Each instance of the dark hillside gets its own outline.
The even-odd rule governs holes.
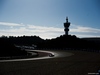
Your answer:
[[[4,38],[0,39],[0,56],[19,56],[26,55],[28,53],[26,51],[22,51],[18,48],[14,46],[15,45],[10,43],[10,41],[9,43],[7,39],[2,39]]]
[[[100,49],[99,45],[92,41],[90,41],[78,38],[75,36],[68,35],[64,35],[59,37],[58,37],[54,39],[46,40],[45,41],[45,42],[38,45],[38,48],[52,48],[63,49],[61,48],[65,49],[67,48],[80,49],[98,49],[96,50]]]
[[[13,36],[6,39],[13,44],[20,45],[30,45],[35,44],[35,45],[39,43],[45,41],[38,36],[26,36],[14,37]]]
[[[2,37],[0,39],[0,49],[1,47],[0,52],[0,56],[10,56],[8,55],[12,56],[16,55],[21,56],[19,55],[24,55],[27,53],[24,51],[22,51],[18,48],[13,45],[21,45],[19,46],[23,45],[21,46],[25,45],[29,46],[36,45],[36,49],[65,49],[69,48],[74,49],[88,49],[92,50],[90,49],[98,50],[100,49],[100,45],[94,41],[90,41],[82,38],[79,38],[74,35],[61,35],[61,36],[56,38],[50,39],[45,39],[47,40],[42,39],[38,36],[27,36],[15,37],[11,36],[13,37],[9,36],[11,37],[4,37],[6,38]]]

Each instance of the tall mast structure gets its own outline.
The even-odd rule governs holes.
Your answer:
[[[66,17],[66,22],[64,23],[64,27],[65,35],[68,35],[69,28],[70,24],[70,22],[68,22],[68,17]]]

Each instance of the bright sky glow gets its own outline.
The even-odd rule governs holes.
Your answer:
[[[69,34],[75,35],[79,37],[91,37],[96,36],[94,37],[100,36],[100,1],[98,0],[8,0],[0,0],[0,36],[4,35],[7,36],[18,36],[29,35],[27,36],[35,35],[39,36],[43,38],[54,38],[64,34],[63,27],[63,23],[65,22],[66,16],[68,16],[71,23]]]

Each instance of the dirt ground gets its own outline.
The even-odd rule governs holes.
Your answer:
[[[66,51],[64,52],[69,52],[74,54],[74,55],[67,57],[54,58],[50,59],[35,60],[34,62],[34,60],[28,61],[21,61],[17,62],[19,61],[13,62],[0,62],[0,75],[96,75],[96,72],[98,75],[98,70],[100,70],[100,53],[91,52],[79,51]]]

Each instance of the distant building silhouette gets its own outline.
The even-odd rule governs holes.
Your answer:
[[[68,35],[69,28],[70,24],[70,22],[68,22],[68,17],[66,17],[66,23],[64,23],[64,27],[65,35]]]

